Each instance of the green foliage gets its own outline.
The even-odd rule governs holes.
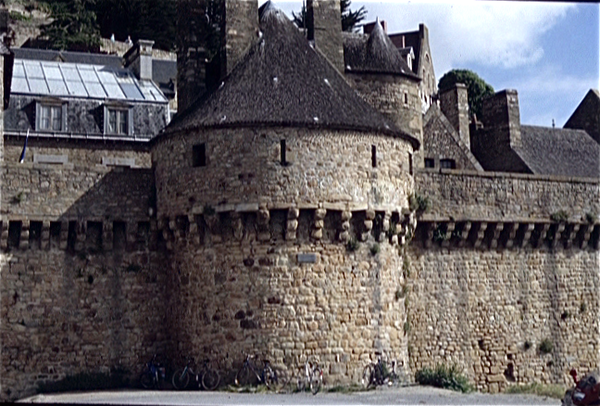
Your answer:
[[[125,41],[129,35],[134,42],[139,39],[154,40],[156,49],[173,50],[176,42],[177,2],[170,0],[97,0],[93,10],[97,15],[100,32],[103,37],[108,38],[113,34],[118,41]]]
[[[347,242],[346,247],[347,251],[352,252],[356,251],[358,249],[359,245],[359,243],[357,239],[356,238],[352,238]]]
[[[431,203],[429,198],[420,195],[415,193],[414,193],[409,196],[408,200],[409,204],[409,207],[411,211],[423,212],[427,212],[431,207]]]
[[[439,224],[436,228],[433,234],[433,240],[437,242],[440,242],[445,240],[448,238],[447,234],[447,226],[444,224]]]
[[[25,15],[20,12],[12,10],[12,11],[9,12],[9,17],[14,21],[27,21],[31,20],[31,16],[29,16]]]
[[[557,222],[564,222],[568,221],[569,217],[569,214],[564,210],[560,210],[554,213],[550,216],[552,221]]]
[[[411,330],[411,322],[410,315],[407,315],[407,318],[405,322],[404,321],[403,330],[405,335],[408,334]]]
[[[373,256],[377,255],[380,251],[380,247],[379,244],[376,243],[371,246],[370,251]]]
[[[14,204],[19,204],[25,200],[26,196],[25,192],[21,191],[14,196],[13,197],[11,201]]]
[[[466,393],[473,390],[466,377],[462,374],[462,370],[456,365],[447,366],[439,363],[435,368],[436,369],[424,368],[418,371],[415,375],[416,382],[422,385],[429,385],[441,388],[449,389]]]
[[[483,99],[494,94],[494,90],[492,86],[487,83],[475,73],[469,70],[453,69],[442,76],[439,81],[438,88],[440,93],[453,87],[457,83],[461,83],[467,86],[468,101],[470,114],[479,117],[481,117]]]
[[[352,11],[350,8],[351,0],[340,0],[342,30],[344,31],[351,32],[356,31],[360,22],[366,17],[367,11],[363,5],[359,10]],[[292,12],[292,18],[294,23],[301,28],[306,28],[306,8],[303,4],[303,6],[299,13]]]
[[[41,37],[46,38],[49,42],[49,46],[53,49],[89,52],[98,51],[100,46],[100,33],[96,21],[96,16],[92,8],[95,0],[63,0],[50,3],[51,16],[54,20],[50,23],[41,27]]]
[[[355,11],[350,10],[350,6],[351,0],[341,0],[340,2],[342,18],[342,30],[344,31],[351,32],[356,31],[357,26],[366,16],[367,12],[364,6],[359,9]]]
[[[506,388],[505,393],[512,394],[533,394],[538,396],[547,397],[558,399],[562,399],[564,395],[565,391],[564,387],[560,385],[552,385],[554,384],[547,385],[536,383],[532,383],[527,385],[513,385]]]
[[[548,338],[544,338],[540,343],[538,347],[539,352],[542,354],[548,354],[552,352],[553,350],[553,342]]]

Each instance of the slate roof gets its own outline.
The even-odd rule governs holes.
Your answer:
[[[522,125],[521,130],[522,147],[513,149],[531,170],[536,174],[541,174],[572,177],[591,177],[596,178],[600,177],[600,146],[583,130],[564,129]]]
[[[351,130],[377,132],[406,138],[418,149],[419,141],[398,129],[394,124],[367,104],[347,83],[340,73],[319,53],[314,50],[293,23],[268,1],[260,8],[260,24],[262,37],[217,89],[205,95],[184,112],[174,118],[165,131],[171,132],[202,127],[267,126],[287,126]]]
[[[30,60],[64,62],[108,66],[119,68],[123,66],[123,61],[121,57],[114,55],[64,51],[38,49],[32,48],[13,48],[12,50],[15,55],[15,59]]]
[[[400,52],[387,35],[378,20],[377,20],[371,33],[367,36],[348,35],[344,37],[344,55],[346,70],[348,72],[394,74],[403,75],[418,80],[420,79],[415,75]]]

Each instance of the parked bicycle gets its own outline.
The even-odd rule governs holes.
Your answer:
[[[210,367],[209,360],[205,359],[203,362],[202,368],[198,368],[194,362],[194,357],[187,357],[187,361],[185,367],[182,368],[175,371],[172,377],[172,383],[174,388],[178,390],[185,390],[189,385],[191,380],[193,379],[198,387],[200,386],[206,390],[215,390],[218,386],[220,382],[220,376],[218,372]]]
[[[236,374],[235,383],[238,387],[250,386],[255,386],[259,384],[265,384],[269,390],[278,383],[278,379],[276,371],[273,369],[269,360],[263,360],[263,368],[258,367],[252,360],[256,357],[249,355],[245,355],[244,361],[241,367]]]
[[[298,367],[294,374],[290,376],[291,385],[295,384],[298,391],[305,391],[309,389],[313,395],[317,394],[321,390],[323,382],[323,372],[317,361],[313,358],[309,357],[301,367]]]
[[[159,389],[161,388],[166,376],[166,368],[157,362],[157,355],[155,354],[151,360],[147,363],[145,368],[141,375],[139,380],[142,387],[146,389]]]
[[[392,385],[398,381],[398,376],[396,372],[396,361],[394,360],[389,361],[384,359],[381,353],[375,353],[378,357],[377,362],[368,364],[363,370],[362,381],[362,385],[367,389],[383,385]]]

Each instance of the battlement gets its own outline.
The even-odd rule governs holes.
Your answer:
[[[485,250],[490,249],[503,249],[531,248],[542,249],[546,248],[555,249],[588,249],[599,250],[600,224],[539,221],[501,222],[480,220],[458,221],[447,219],[429,219],[424,221],[420,220],[416,231],[414,243],[420,244],[427,249],[437,245],[446,248],[456,248],[471,247]]]
[[[157,221],[104,221],[99,218],[84,220],[68,220],[52,221],[23,218],[0,221],[0,249],[5,251],[18,250],[49,250],[53,249],[66,250],[74,252],[88,251],[93,252],[122,251],[156,251],[160,249],[160,236],[156,229]]]

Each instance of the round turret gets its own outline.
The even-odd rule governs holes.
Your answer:
[[[403,285],[401,245],[415,224],[408,212],[408,197],[413,189],[410,156],[420,143],[370,107],[350,88],[332,65],[313,49],[284,14],[269,4],[261,10],[262,37],[220,86],[177,119],[155,141],[152,151],[157,193],[157,212],[172,258],[170,331],[180,339],[176,354],[218,351],[223,368],[234,369],[243,352],[262,353],[280,368],[293,367],[296,357],[317,356],[329,375],[328,383],[357,381],[366,358],[375,357],[375,351],[385,351],[402,360],[407,360],[407,345],[403,327],[406,320],[403,301],[397,299]]]

